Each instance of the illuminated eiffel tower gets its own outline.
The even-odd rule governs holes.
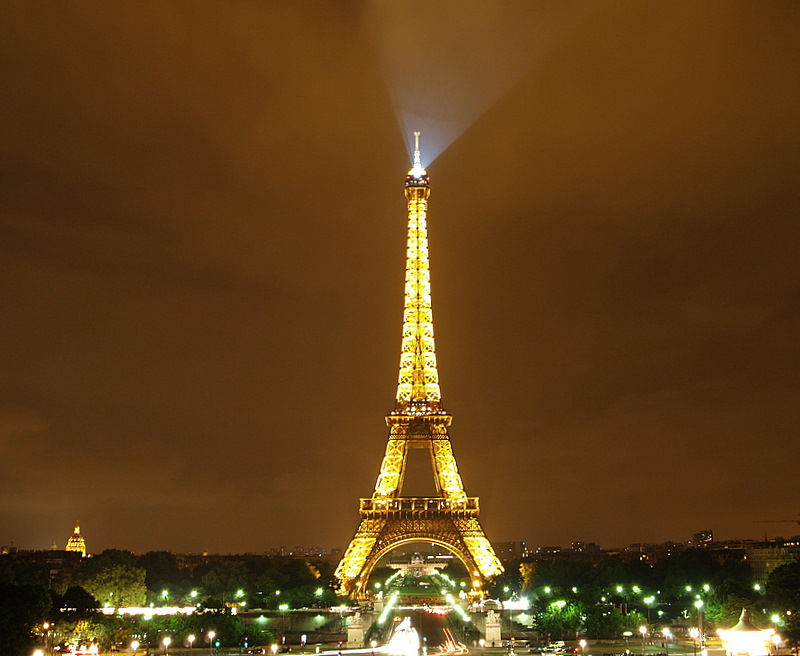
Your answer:
[[[470,574],[473,594],[482,594],[483,581],[502,572],[502,567],[478,520],[479,499],[466,495],[453,453],[448,433],[452,418],[443,409],[437,371],[432,318],[426,214],[430,191],[428,175],[421,165],[419,146],[419,133],[415,133],[414,165],[405,180],[405,194],[408,201],[408,228],[403,331],[398,385],[394,410],[385,418],[390,430],[387,447],[372,497],[360,499],[360,524],[336,571],[340,594],[358,598],[364,598],[368,576],[380,558],[396,547],[411,542],[430,542],[445,547],[461,560]],[[408,454],[410,448],[428,449],[438,496],[430,498],[405,497],[401,495]]]

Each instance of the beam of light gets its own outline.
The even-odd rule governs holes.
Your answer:
[[[399,595],[399,594],[396,590],[389,598],[385,605],[383,610],[379,616],[377,622],[379,626],[383,624],[391,612],[392,608],[396,605]]]
[[[364,15],[393,105],[400,129],[405,138],[420,129],[426,136],[425,160],[420,163],[426,167],[540,62],[550,50],[584,19],[592,5],[586,0],[563,0],[557,3],[531,2],[527,0],[508,0],[502,3],[493,3],[482,0],[440,0],[413,11],[404,3],[369,0]],[[406,143],[411,157],[413,145],[409,139]]]

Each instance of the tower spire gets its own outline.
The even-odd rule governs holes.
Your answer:
[[[425,171],[421,164],[421,159],[419,143],[419,138],[422,132],[416,131],[414,132],[415,144],[413,160],[413,167],[409,173],[412,174],[420,174],[424,175]]]

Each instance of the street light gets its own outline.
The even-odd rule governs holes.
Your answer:
[[[639,626],[639,631],[641,635],[642,641],[642,656],[646,655],[645,654],[645,637],[648,631],[647,627],[645,626]]]
[[[207,633],[207,637],[209,642],[209,646],[210,648],[209,653],[213,653],[213,641],[216,635],[215,631],[212,630]]]
[[[479,644],[481,651],[481,656],[483,656],[486,642],[484,638],[480,638],[479,640]]]
[[[131,642],[131,647],[133,651],[134,656],[135,656],[136,653],[140,645],[141,644],[137,641],[135,640]]]
[[[694,602],[697,612],[698,634],[700,636],[701,644],[704,642],[703,619],[701,610],[704,604],[702,600],[698,599]]]
[[[372,652],[372,656],[374,656],[376,645],[377,647],[377,644],[376,640],[373,639],[370,644],[371,646]]]
[[[189,634],[191,635],[187,636],[187,640],[189,644],[190,652],[191,650],[196,637],[194,634]]]
[[[289,608],[289,604],[284,603],[279,605],[279,609],[281,613],[281,645],[285,644],[286,636],[285,636],[287,628],[286,627],[286,613]]]
[[[662,633],[664,637],[665,641],[665,651],[667,656],[669,656],[669,639],[672,635],[670,630],[666,627],[662,629]]]
[[[587,642],[585,639],[581,639],[579,642],[580,647],[582,652],[582,656],[585,656]]]
[[[171,637],[167,636],[163,638],[164,652],[166,654],[168,654],[168,649],[171,642]]]
[[[650,623],[650,605],[655,602],[655,597],[656,596],[652,595],[651,596],[643,598],[643,600],[646,606],[647,610],[647,614],[648,626]]]
[[[689,633],[693,640],[694,656],[697,656],[697,639],[701,632],[696,628],[692,627],[689,632]]]
[[[513,609],[509,606],[509,647],[508,656],[516,656],[514,649],[515,643],[513,627]]]

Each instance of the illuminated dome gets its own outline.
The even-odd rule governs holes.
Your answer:
[[[66,551],[79,552],[84,558],[86,555],[86,548],[85,541],[80,532],[80,528],[79,523],[76,523],[73,533],[68,540],[66,547]]]

